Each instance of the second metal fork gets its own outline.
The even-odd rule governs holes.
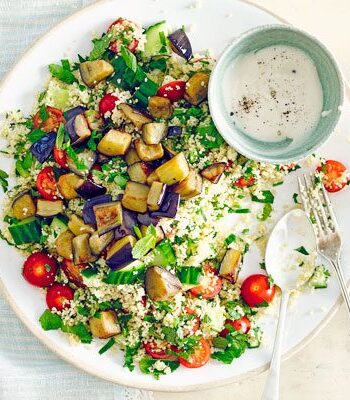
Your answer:
[[[303,206],[305,211],[311,218],[317,241],[317,251],[322,256],[332,265],[336,273],[342,292],[349,313],[350,315],[350,297],[341,267],[340,259],[340,255],[342,244],[339,228],[333,209],[332,205],[322,183],[317,181],[316,175],[311,175],[310,178],[304,175],[304,179],[298,178],[299,189]]]

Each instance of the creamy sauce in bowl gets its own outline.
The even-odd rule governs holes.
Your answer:
[[[280,45],[276,45],[238,56],[224,76],[225,102],[233,123],[242,131],[258,140],[272,142],[280,142],[286,139],[295,143],[313,131],[321,117],[323,106],[323,93],[321,84],[315,64],[309,56],[301,50],[295,47]]]

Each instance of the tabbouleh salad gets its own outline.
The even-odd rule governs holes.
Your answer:
[[[1,234],[3,239],[20,250],[27,258],[23,266],[23,276],[30,284],[45,289],[47,308],[39,319],[43,330],[61,330],[83,343],[102,340],[100,355],[116,347],[125,353],[125,366],[133,371],[136,363],[142,372],[158,377],[182,366],[190,368],[202,367],[210,358],[229,364],[250,348],[256,348],[261,344],[262,333],[255,320],[256,314],[272,302],[276,291],[273,281],[263,270],[241,281],[239,275],[244,256],[254,242],[265,239],[265,223],[271,216],[274,200],[273,187],[282,184],[285,176],[299,165],[276,166],[247,159],[226,144],[213,124],[207,102],[208,81],[215,62],[209,55],[194,55],[184,28],[169,34],[166,22],[160,22],[146,29],[133,22],[120,18],[113,22],[102,36],[94,39],[91,53],[74,63],[66,60],[48,66],[51,76],[45,90],[38,96],[33,115],[25,118],[20,111],[8,113],[0,134],[9,141],[4,153],[15,159],[16,185],[8,191]],[[310,281],[316,287],[327,287],[328,271],[318,266]],[[4,190],[8,190],[7,173],[0,171],[0,181]],[[343,171],[337,175],[336,185],[341,188],[346,185]],[[248,216],[257,220],[257,230],[251,230],[246,220]],[[328,177],[329,161],[322,163],[323,176]],[[241,217],[239,223],[229,223],[238,213]]]

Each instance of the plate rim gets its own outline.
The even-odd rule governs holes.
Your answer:
[[[5,299],[20,320],[35,337],[51,351],[61,359],[80,370],[105,381],[137,389],[168,393],[166,392],[181,393],[209,389],[243,381],[258,375],[267,370],[269,366],[269,362],[262,366],[230,378],[218,379],[205,384],[191,384],[185,387],[180,387],[173,385],[168,385],[162,388],[155,387],[155,382],[141,384],[137,385],[133,383],[132,378],[127,382],[123,382],[110,378],[106,377],[96,369],[88,367],[84,367],[84,364],[80,363],[73,357],[68,356],[64,351],[60,351],[55,348],[55,343],[46,337],[45,333],[30,321],[22,310],[17,305],[0,277],[0,287]],[[100,0],[83,7],[63,19],[51,28],[45,32],[31,44],[15,62],[11,68],[0,81],[0,94],[6,82],[10,78],[18,64],[24,59],[45,39],[47,35],[60,28],[69,20],[85,12],[111,0]],[[295,355],[310,343],[328,324],[339,309],[344,300],[340,294],[336,301],[324,318],[308,335],[305,339],[283,354],[282,361],[285,361]],[[294,26],[290,22],[271,11],[260,5],[255,4],[250,0],[231,0],[246,4],[263,11],[280,21],[281,23]],[[344,76],[341,66],[339,66],[343,77],[345,89],[345,99],[350,100],[350,85],[348,81]],[[347,283],[348,288],[350,285],[350,278]]]

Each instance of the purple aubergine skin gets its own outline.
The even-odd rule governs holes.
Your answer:
[[[69,110],[68,110],[63,113],[65,120],[67,121],[80,114],[88,110],[87,109],[87,108],[83,106],[78,106],[73,108]]]
[[[75,129],[75,121],[76,115],[66,121],[65,128],[66,132],[68,133],[72,143],[76,142],[79,138],[79,137]]]
[[[91,224],[96,225],[96,220],[93,208],[94,205],[103,204],[103,203],[112,202],[112,198],[111,195],[100,195],[102,196],[97,196],[87,200],[84,205],[83,210],[83,218],[85,223],[87,224]]]
[[[133,257],[132,256],[132,247],[130,243],[128,243],[120,249],[109,258],[106,262],[109,267],[113,270],[117,270],[121,269],[125,267],[129,264],[134,261]]]
[[[30,147],[30,150],[33,155],[39,162],[39,163],[43,163],[45,161],[49,158],[54,148],[56,140],[57,134],[54,132],[49,132]]]
[[[117,240],[122,238],[128,235],[134,235],[134,227],[139,225],[138,224],[137,217],[137,213],[123,208],[122,214],[123,216],[123,220],[122,224],[115,229],[115,239]]]
[[[170,137],[180,137],[182,134],[182,127],[180,126],[169,126],[168,128],[168,132],[167,136]]]
[[[144,213],[140,213],[137,215],[137,219],[140,224],[143,225],[149,226],[151,225],[156,226],[159,222],[159,218],[151,216],[152,215],[148,212]]]
[[[169,191],[166,195],[161,207],[159,211],[155,211],[150,214],[151,218],[175,218],[179,207],[180,201],[180,195],[176,193],[170,192]]]
[[[106,188],[93,182],[89,180],[87,180],[81,185],[76,189],[76,191],[81,197],[85,199],[89,199],[97,196],[104,195],[106,192]]]
[[[192,56],[192,47],[189,39],[183,29],[179,29],[174,32],[168,36],[168,38],[171,44],[171,46],[174,52],[175,52],[181,57],[187,60],[188,61]]]

